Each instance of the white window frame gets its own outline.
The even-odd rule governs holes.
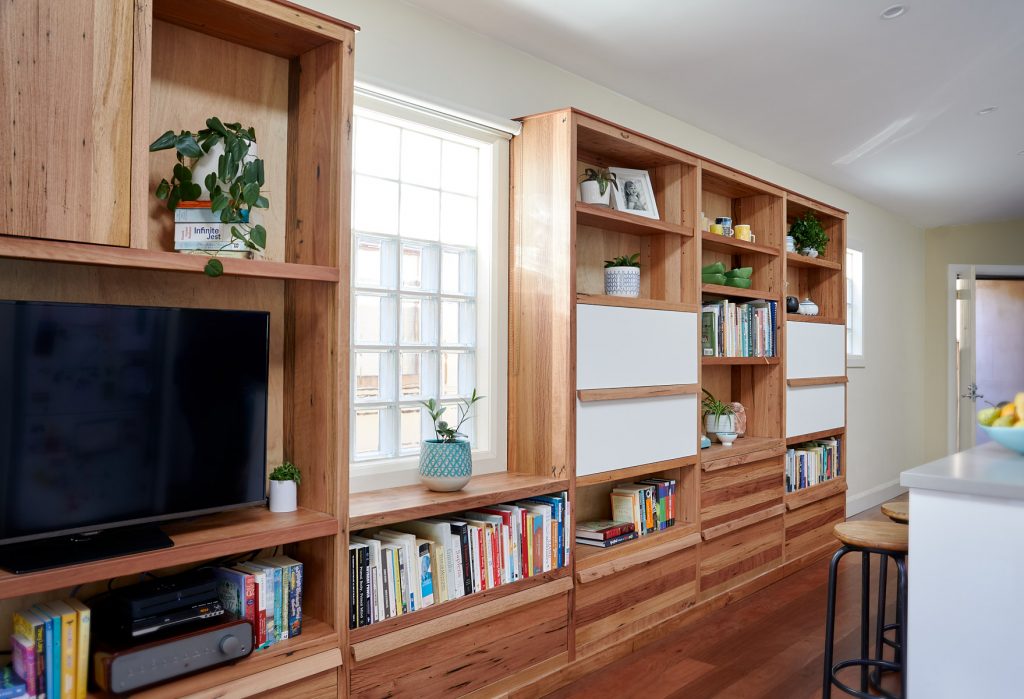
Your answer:
[[[355,103],[356,110],[363,109],[492,144],[492,236],[480,236],[477,248],[476,342],[477,390],[487,398],[475,405],[473,416],[475,434],[473,457],[474,474],[494,473],[507,470],[507,381],[509,170],[509,142],[513,132],[371,88],[357,85]],[[358,461],[353,460],[351,443],[349,449],[349,489],[352,493],[418,483],[418,455]],[[354,418],[356,405],[352,399],[347,418],[350,432],[350,443],[354,438]],[[354,351],[350,350],[352,370],[347,378],[351,385],[354,374]],[[349,385],[350,401],[353,388]]]
[[[846,286],[847,320],[846,325],[854,340],[851,344],[856,345],[859,340],[859,353],[848,351],[847,356],[847,368],[866,368],[866,338],[864,320],[864,284],[866,261],[867,256],[863,246],[852,240],[847,245],[847,253],[852,252],[859,256],[859,264],[851,263],[848,257],[845,261],[844,283]]]

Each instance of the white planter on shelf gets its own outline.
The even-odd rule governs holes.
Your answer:
[[[716,416],[711,414],[705,415],[705,432],[710,437],[719,433],[735,433],[735,416],[732,414]]]
[[[610,183],[607,183],[603,196],[600,191],[600,184],[595,180],[588,180],[580,183],[580,188],[581,198],[584,203],[597,205],[610,206],[611,191],[612,187]]]
[[[640,296],[640,267],[621,266],[605,268],[605,295],[636,298]]]
[[[289,480],[280,481],[278,480],[270,480],[269,508],[271,512],[280,513],[294,512],[297,508],[297,486],[295,481]]]
[[[817,249],[808,247],[801,250],[800,254],[812,258],[818,258],[818,253]]]

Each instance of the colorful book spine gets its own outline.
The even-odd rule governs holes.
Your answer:
[[[45,620],[45,634],[46,638],[45,649],[45,656],[47,696],[53,699],[58,699],[62,698],[60,679],[60,617],[49,612],[44,605],[35,605],[31,608]]]
[[[86,699],[89,673],[89,649],[91,629],[91,610],[85,604],[74,598],[70,598],[65,601],[75,611],[77,616],[78,634],[76,660],[75,695],[77,699]]]
[[[16,674],[12,666],[0,667],[0,699],[23,699],[27,694],[27,682]]]
[[[10,637],[11,645],[12,665],[15,673],[25,681],[27,694],[31,697],[36,697],[38,693],[36,670],[35,641],[14,632]]]
[[[13,614],[13,626],[15,633],[32,640],[34,644],[35,658],[37,698],[44,699],[49,695],[49,676],[46,663],[46,620],[32,610],[24,610]]]

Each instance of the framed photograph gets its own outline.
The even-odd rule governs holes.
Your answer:
[[[648,171],[643,170],[609,167],[609,172],[615,174],[618,187],[613,189],[616,207],[618,210],[654,219],[659,219],[652,183]]]

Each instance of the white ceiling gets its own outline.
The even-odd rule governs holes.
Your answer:
[[[1024,218],[1024,137],[1024,0],[906,0],[907,13],[895,20],[881,21],[879,13],[899,0],[473,0],[409,0],[414,4],[548,61],[762,155],[858,195],[925,227]],[[998,105],[996,112],[980,117],[977,110]]]

